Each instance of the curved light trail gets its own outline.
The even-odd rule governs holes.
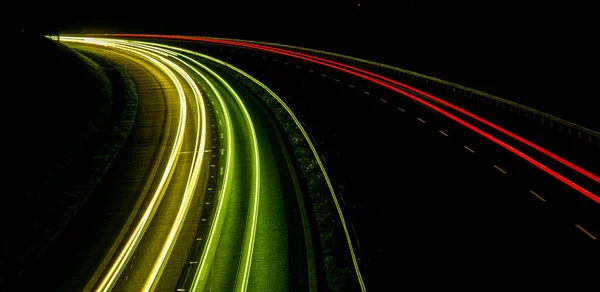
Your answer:
[[[147,291],[154,290],[173,248],[181,229],[191,203],[201,171],[206,141],[206,112],[202,95],[194,81],[182,68],[155,52],[130,47],[113,43],[109,40],[104,41],[90,38],[78,39],[62,38],[69,41],[90,43],[113,47],[139,55],[149,60],[168,75],[176,86],[179,97],[181,113],[175,143],[162,179],[144,214],[124,247],[96,289],[96,291],[108,291],[112,289],[140,241],[154,214],[167,187],[176,165],[183,144],[185,129],[185,122],[187,118],[187,105],[182,85],[173,72],[164,65],[165,63],[181,76],[192,89],[196,110],[199,116],[196,120],[196,138],[194,142],[194,155],[192,159],[192,165],[189,172],[181,204],[161,250],[158,254],[152,269],[146,280],[142,290]]]
[[[153,44],[151,45],[169,48],[175,50],[202,57],[226,66],[241,74],[251,80],[264,89],[280,103],[286,110],[302,133],[310,148],[325,179],[331,194],[340,218],[347,242],[349,248],[349,252],[352,258],[354,269],[360,286],[362,291],[366,291],[366,287],[359,267],[357,258],[346,222],[343,213],[332,184],[318,153],[307,133],[299,121],[285,102],[264,84],[250,75],[238,68],[232,65],[210,56],[181,48],[160,44]],[[146,42],[139,42],[144,43],[151,44]]]
[[[183,199],[179,210],[164,245],[154,266],[143,287],[143,291],[149,291],[154,290],[158,281],[156,281],[160,276],[164,268],[182,227],[189,209],[196,187],[201,172],[205,146],[206,142],[206,111],[204,101],[201,93],[196,84],[188,74],[182,69],[174,64],[172,68],[178,71],[179,74],[184,77],[187,83],[192,89],[197,112],[202,116],[197,121],[196,130],[195,153],[192,164],[193,165],[189,174]]]
[[[188,177],[184,196],[179,211],[162,248],[145,283],[143,291],[150,291],[154,290],[180,232],[192,199],[200,173],[205,144],[206,118],[203,98],[194,80],[179,66],[166,58],[171,58],[189,69],[206,82],[214,93],[225,118],[225,126],[227,130],[227,152],[225,170],[213,221],[210,228],[209,235],[191,286],[191,291],[203,291],[206,283],[211,264],[214,258],[224,223],[229,195],[230,181],[234,178],[229,174],[234,165],[232,157],[235,153],[232,138],[231,116],[220,93],[207,77],[193,66],[201,68],[218,80],[229,92],[241,109],[252,138],[254,178],[254,190],[251,196],[243,247],[235,283],[235,291],[246,291],[251,270],[259,207],[260,173],[260,159],[256,132],[251,117],[238,94],[224,79],[208,67],[185,55],[176,53],[178,51],[208,59],[228,67],[243,75],[264,89],[283,106],[293,119],[305,138],[323,174],[331,194],[343,227],[356,274],[362,291],[366,291],[349,231],[334,189],[314,145],[301,124],[287,105],[278,96],[262,83],[243,71],[218,59],[192,51],[167,45],[128,40],[62,37],[68,41],[79,41],[116,47],[139,55],[147,59],[165,72],[176,85],[180,101],[184,100],[183,89],[174,72],[182,76],[193,91],[196,109],[203,116],[197,120],[197,134],[195,144],[195,155]],[[233,40],[178,36],[120,34],[114,36],[137,37],[148,37],[211,42],[232,45],[270,52],[300,59],[338,70],[367,80],[405,96],[432,109],[515,154],[589,198],[600,204],[600,197],[594,194],[503,141],[483,130],[422,98],[423,97],[467,116],[538,151],[589,178],[600,183],[600,178],[538,145],[461,108],[420,90],[386,77],[359,68],[310,55],[258,44],[241,42]],[[127,262],[135,250],[157,207],[173,172],[179,153],[174,147],[169,158],[169,163],[148,208],[113,265],[103,279],[97,291],[107,291],[112,288]],[[185,124],[186,106],[184,101],[180,103],[182,108],[175,144],[181,149]],[[409,90],[422,96],[417,96],[401,89]]]
[[[531,147],[569,167],[591,179],[599,183],[600,183],[600,178],[592,173],[562,158],[548,150],[521,137],[484,119],[455,105],[441,99],[425,92],[387,77],[345,64],[314,56],[267,46],[255,45],[257,49],[266,49],[276,51],[282,53],[289,54],[304,58],[308,58],[356,71],[374,77],[401,87],[418,93],[438,103],[448,107],[472,118],[514,139]]]
[[[226,163],[225,164],[223,178],[224,183],[221,185],[218,202],[205,247],[196,270],[191,286],[190,291],[203,291],[206,284],[210,266],[213,261],[224,224],[228,202],[230,197],[229,188],[232,180],[230,174],[234,164],[231,156],[235,153],[234,144],[232,138],[232,120],[227,106],[220,92],[210,80],[202,73],[188,63],[181,60],[175,52],[162,49],[174,58],[177,59],[191,70],[204,81],[208,84],[215,96],[223,114],[227,133]],[[202,64],[195,60],[184,55],[179,55],[197,66],[206,68]],[[131,44],[145,47],[152,50],[157,50],[157,48],[150,45],[133,42]]]
[[[183,224],[193,197],[199,177],[202,165],[206,140],[206,111],[203,97],[195,82],[183,69],[171,62],[167,63],[184,78],[192,90],[197,112],[202,116],[197,121],[196,130],[197,132],[195,144],[195,155],[192,162],[192,167],[188,176],[186,187],[180,208],[162,249],[143,287],[142,291],[150,291],[154,290],[158,282],[157,280],[162,272],[173,248]],[[145,47],[143,49],[167,56],[172,56],[169,53],[154,49]],[[139,46],[133,46],[124,42],[119,48],[128,46],[141,48]],[[185,65],[189,66],[186,62]]]
[[[288,56],[304,60],[332,68],[365,79],[410,98],[434,110],[468,128],[515,154],[545,172],[597,203],[600,204],[600,198],[596,195],[541,163],[495,137],[448,112],[416,96],[388,84],[378,79],[380,79],[408,89],[415,90],[410,87],[401,83],[385,77],[348,65],[308,55],[272,47],[219,39],[221,40],[197,37],[157,35],[119,34],[115,36],[132,37],[148,37],[170,39],[190,40],[226,44],[250,48]],[[484,119],[431,95],[427,94],[426,96],[431,99],[471,117],[535,149],[595,181],[600,183],[600,178],[589,172],[575,165],[532,142],[527,140],[492,123]]]
[[[249,218],[247,222],[243,249],[235,285],[235,291],[246,291],[248,286],[248,281],[250,273],[255,242],[259,207],[260,181],[260,157],[256,132],[252,119],[248,111],[243,102],[235,90],[218,74],[206,66],[188,57],[181,55],[196,65],[203,68],[219,81],[227,89],[241,109],[248,125],[252,139],[252,147],[254,155],[253,159],[254,173],[255,178],[253,194],[250,199],[251,210],[248,214]],[[196,291],[202,288],[199,283],[203,282],[206,270],[207,254],[212,254],[213,241],[214,240],[216,231],[222,223],[223,217],[220,216],[224,200],[220,200],[215,221],[211,227],[209,238],[198,269],[192,285],[192,291]],[[161,51],[171,56],[187,66],[204,79],[217,94],[217,98],[226,116],[228,132],[230,131],[229,115],[221,96],[212,83],[192,66],[177,57],[176,53],[162,49]],[[143,45],[144,48],[157,50],[151,46]],[[225,195],[226,182],[222,192]],[[231,166],[227,165],[227,175]],[[225,181],[227,182],[229,178],[225,177]],[[228,157],[228,164],[230,160]],[[228,155],[232,152],[231,150]]]
[[[252,260],[255,241],[259,206],[260,174],[260,161],[257,137],[253,122],[247,109],[237,93],[224,79],[209,68],[199,63],[197,63],[209,72],[223,84],[234,97],[243,112],[251,133],[252,139],[252,146],[254,154],[253,160],[255,173],[254,194],[251,198],[251,203],[252,209],[249,213],[250,218],[247,223],[246,231],[244,240],[245,246],[241,260],[242,260],[236,281],[236,291],[246,291],[247,289]]]

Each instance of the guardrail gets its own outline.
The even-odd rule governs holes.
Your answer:
[[[360,65],[365,67],[389,72],[395,74],[399,73],[411,79],[419,80],[445,87],[449,90],[468,93],[472,96],[485,98],[508,107],[524,111],[526,117],[529,113],[535,121],[536,116],[540,117],[540,121],[543,125],[546,119],[549,121],[549,126],[553,127],[556,123],[559,129],[566,128],[569,135],[576,131],[578,139],[586,137],[589,143],[596,141],[600,147],[600,133],[588,128],[526,106],[500,97],[471,88],[434,77],[389,65],[359,58],[320,50],[305,48],[289,45],[274,43],[257,41],[225,38],[207,37],[202,38],[218,40],[222,40],[244,42],[283,48],[319,57],[352,64]],[[81,34],[78,36],[98,36],[98,34]],[[102,35],[106,37],[111,35]]]
[[[489,99],[501,104],[521,110],[532,115],[534,120],[536,116],[540,117],[541,123],[544,123],[544,119],[548,120],[551,128],[554,124],[567,129],[570,135],[574,130],[579,138],[583,138],[585,135],[590,143],[595,139],[600,147],[600,133],[590,129],[574,123],[540,111],[515,102],[474,89],[434,77],[404,69],[385,64],[349,56],[325,51],[282,44],[247,40],[207,37],[203,37],[209,39],[235,41],[278,47],[337,61],[365,66],[365,67],[387,71],[395,74],[399,73],[410,76],[414,79],[435,83],[458,92],[462,91],[469,94]]]

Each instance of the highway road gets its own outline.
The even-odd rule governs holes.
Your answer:
[[[593,245],[600,233],[600,210],[596,199],[600,191],[596,169],[588,173],[569,166],[518,139],[455,108],[435,102],[425,94],[409,89],[410,97],[397,91],[398,86],[385,86],[361,76],[297,58],[228,46],[210,46],[181,41],[179,45],[209,54],[236,65],[262,81],[283,97],[308,128],[341,194],[345,213],[358,240],[361,265],[366,270],[368,287],[378,290],[398,283],[398,276],[406,283],[438,284],[426,282],[433,276],[452,285],[476,285],[472,278],[511,284],[552,280],[552,276],[561,273],[566,277],[573,271],[581,271],[586,262],[597,260],[597,245]],[[596,165],[597,153],[590,152],[587,165]],[[504,265],[511,265],[510,275],[503,272]],[[431,102],[425,106],[413,97]],[[567,269],[560,262],[564,260],[570,264]],[[499,141],[512,145],[505,148]]]
[[[43,280],[34,284],[38,289],[68,291],[151,291],[172,291],[180,289],[229,291],[233,289],[247,291],[307,291],[316,288],[314,260],[311,254],[312,241],[303,234],[309,228],[300,216],[307,211],[297,202],[302,192],[284,139],[270,114],[252,93],[235,81],[189,58],[179,57],[156,48],[63,38],[76,49],[94,56],[107,58],[130,71],[139,91],[140,111],[130,138],[90,200],[40,260],[40,264],[30,275],[41,275]],[[52,269],[56,262],[71,262],[63,269]]]
[[[46,290],[90,290],[99,286],[113,266],[117,267],[110,285],[119,290],[141,290],[156,258],[163,248],[178,213],[187,208],[195,209],[200,202],[198,197],[205,193],[195,191],[196,182],[203,191],[207,175],[200,176],[202,167],[208,168],[209,161],[202,160],[204,145],[207,139],[205,124],[205,112],[197,94],[193,94],[190,87],[184,88],[181,84],[185,82],[164,66],[160,66],[139,54],[90,45],[75,45],[76,48],[88,53],[104,56],[124,67],[131,73],[138,89],[140,100],[139,112],[131,135],[105,178],[82,210],[40,261],[44,273],[37,271],[46,280],[33,283]],[[164,273],[162,279],[171,279],[174,286],[179,275]],[[129,260],[118,266],[113,261],[122,254]],[[56,262],[71,262],[63,269],[52,269]],[[132,243],[133,247],[128,254],[123,253],[123,246]],[[186,243],[183,238],[179,243]]]
[[[217,109],[218,123],[228,129],[226,135],[236,137],[230,144],[220,146],[220,155],[225,156],[231,152],[231,164],[223,169],[228,199],[223,201],[222,212],[217,211],[212,224],[216,235],[207,237],[207,243],[202,255],[198,259],[198,267],[193,278],[184,279],[183,283],[191,282],[191,290],[229,291],[233,290],[268,291],[306,291],[316,284],[309,274],[315,272],[307,267],[311,257],[306,252],[306,240],[297,197],[302,195],[292,162],[288,156],[288,149],[272,117],[253,94],[230,77],[219,75],[215,69],[183,56],[179,59],[186,61],[197,76],[199,81],[208,84],[206,91],[214,93],[208,97]]]
[[[575,165],[534,143],[477,116],[486,113],[465,111],[441,98],[365,71],[304,56],[236,43],[232,47],[177,39],[166,42],[211,55],[237,66],[263,82],[280,95],[305,126],[334,184],[367,287],[376,291],[407,285],[474,288],[481,283],[534,284],[561,275],[572,280],[574,272],[596,274],[598,267],[585,264],[600,259],[596,243],[600,233],[600,182],[597,176],[597,151],[579,157]],[[196,217],[182,231],[183,239],[176,244],[162,275],[151,289],[172,290],[177,287],[205,288],[222,291],[239,290],[303,290],[311,286],[309,274],[304,274],[306,255],[296,256],[304,239],[290,237],[302,232],[299,216],[301,209],[293,206],[299,189],[278,130],[268,113],[252,94],[234,80],[205,65],[172,54],[165,58],[184,68],[210,101],[207,105],[213,131],[207,131],[207,148],[215,159],[207,164],[219,172],[206,172],[208,183],[197,185],[207,197],[189,208]],[[142,237],[136,259],[128,277],[116,280],[115,288],[139,290],[162,248],[165,241],[155,240],[146,243]],[[154,227],[146,232],[163,240],[170,227],[169,223]],[[97,229],[106,247],[117,236],[105,226]],[[98,266],[102,256],[96,255],[95,263],[77,273],[62,273],[78,279]],[[138,44],[127,44],[127,48],[166,55],[170,53]],[[169,215],[182,208],[173,202]],[[587,157],[588,161],[582,169],[576,165]],[[67,230],[87,232],[83,226]],[[126,210],[120,222],[124,222],[131,209]],[[210,176],[224,176],[211,183]],[[215,187],[219,197],[213,202]],[[91,212],[107,212],[109,208]],[[185,91],[189,94],[194,82]]]

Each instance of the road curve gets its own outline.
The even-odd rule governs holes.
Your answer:
[[[175,90],[164,73],[152,66],[142,59],[108,52],[96,47],[79,47],[84,53],[106,55],[111,61],[124,67],[132,76],[136,85],[140,99],[139,111],[130,136],[108,172],[90,198],[53,244],[48,249],[40,260],[40,270],[46,272],[36,272],[45,280],[33,283],[34,286],[47,290],[76,291],[83,290],[88,279],[98,267],[106,265],[105,255],[110,253],[113,240],[124,237],[121,227],[130,225],[133,220],[131,213],[147,202],[151,188],[157,184],[159,174],[165,167],[166,153],[173,147],[171,142],[176,132],[177,107],[173,108]],[[53,263],[65,261],[72,263],[64,269],[52,269]]]
[[[300,189],[290,160],[286,156],[286,150],[279,130],[266,110],[250,92],[229,77],[222,76],[209,67],[187,57],[196,66],[190,66],[199,78],[198,81],[208,86],[213,94],[208,96],[216,107],[220,108],[219,123],[231,128],[224,132],[231,132],[236,138],[231,145],[220,149],[221,155],[233,153],[232,158],[231,172],[223,171],[233,181],[226,192],[227,202],[223,212],[226,219],[216,240],[209,238],[208,247],[199,260],[197,274],[191,287],[193,291],[206,289],[222,291],[279,291],[283,290],[302,291],[309,289],[307,270],[300,270],[295,265],[306,261],[306,255],[297,258],[298,250],[303,251],[304,242],[297,248],[298,239],[302,239],[303,225],[298,223],[297,196]],[[252,183],[250,175],[255,168],[259,174],[259,205],[252,204]],[[252,263],[244,262],[248,233],[255,233],[256,241],[252,248]],[[252,166],[252,140],[259,145],[256,160],[260,163],[260,167]],[[254,206],[261,206],[254,226],[252,226],[252,210]],[[210,267],[205,269],[207,255],[211,256],[207,264],[213,263]],[[220,220],[217,216],[212,225],[221,225]],[[253,123],[258,130],[253,132],[252,127]]]
[[[69,291],[172,291],[201,282],[205,289],[197,287],[192,290],[247,291],[308,291],[314,286],[314,265],[309,269],[306,264],[311,255],[306,253],[306,241],[297,198],[303,194],[276,121],[255,96],[236,81],[207,66],[150,48],[121,44],[115,45],[86,40],[62,39],[83,53],[106,58],[130,71],[138,88],[140,100],[139,114],[130,138],[90,200],[44,256],[38,272],[44,280],[36,284],[39,289]],[[71,261],[69,268],[58,271],[51,270],[53,261]],[[210,234],[216,225],[220,229],[212,244],[198,234]],[[200,268],[204,262],[205,279],[200,281]],[[228,180],[222,177],[226,172],[230,174]],[[222,209],[222,216],[218,216],[219,205]]]
[[[573,245],[587,252],[586,243],[600,235],[597,174],[571,166],[538,147],[448,105],[439,106],[418,101],[437,101],[424,93],[380,79],[375,80],[357,70],[348,72],[308,60],[268,50],[243,49],[244,45],[214,47],[195,45],[186,41],[178,44],[196,50],[200,50],[237,65],[270,85],[294,107],[297,114],[309,127],[332,168],[341,173],[338,182],[347,189],[342,199],[345,213],[352,218],[352,231],[360,241],[362,263],[368,271],[370,287],[384,287],[394,279],[393,271],[383,268],[397,263],[409,267],[416,266],[403,278],[417,281],[429,273],[424,263],[430,261],[453,262],[460,258],[471,263],[473,267],[487,267],[491,272],[499,268],[492,263],[531,254],[531,244],[540,250],[553,246],[553,254],[559,256],[569,253]],[[482,268],[431,268],[439,277],[470,273],[481,275]],[[544,261],[533,262],[521,258],[522,262],[537,267],[543,266]],[[385,234],[403,233],[402,240],[397,241]],[[357,133],[368,133],[366,139],[356,139]],[[364,159],[356,159],[357,153],[364,153]],[[462,124],[451,115],[467,122]],[[386,225],[395,222],[393,230]],[[551,264],[557,272],[562,268]]]
[[[201,123],[203,112],[197,108],[186,109],[187,102],[181,102],[186,93],[181,85],[176,86],[174,78],[140,55],[89,45],[76,44],[76,48],[88,54],[94,54],[108,58],[130,72],[138,89],[140,100],[139,114],[130,137],[108,173],[83,209],[45,257],[53,260],[70,261],[72,269],[46,273],[48,279],[38,284],[46,290],[50,287],[66,291],[91,290],[102,281],[104,272],[115,266],[113,261],[136,234],[137,227],[139,241],[134,244],[148,253],[137,253],[132,249],[110,286],[120,290],[141,290],[153,261],[163,248],[164,239],[171,232],[175,218],[184,214],[192,201],[192,195],[196,195],[190,182],[203,184],[206,180],[200,178],[200,164],[204,160],[196,149],[203,148],[206,139],[204,127]],[[81,237],[86,239],[74,243],[70,240]],[[174,279],[173,287],[179,274],[167,278]],[[51,265],[49,260],[43,262],[45,266]],[[144,227],[139,223],[144,221],[148,222]]]

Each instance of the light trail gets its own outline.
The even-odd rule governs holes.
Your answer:
[[[382,80],[407,89],[412,90],[427,97],[428,98],[462,113],[503,133],[525,144],[567,166],[574,170],[595,181],[600,183],[600,177],[596,176],[584,169],[560,157],[536,144],[502,128],[486,120],[449,103],[431,95],[391,79],[348,65],[309,55],[272,47],[228,40],[196,37],[153,35],[123,34],[117,34],[116,36],[152,37],[156,38],[190,40],[227,44],[256,49],[293,57],[333,68],[370,81],[399,93],[433,109],[448,117],[451,113],[438,111],[438,107],[431,107],[430,104],[411,94],[381,81]],[[497,141],[490,139],[494,143],[498,144],[569,186],[585,196],[600,204],[600,197],[587,190],[528,156],[525,158],[523,153],[517,150],[503,142],[500,145]],[[509,148],[502,145],[507,145]]]
[[[157,280],[162,272],[173,249],[186,217],[194,195],[202,167],[204,152],[206,141],[206,111],[203,97],[198,87],[191,77],[180,67],[169,61],[168,64],[184,78],[192,90],[197,111],[201,117],[197,120],[196,129],[195,154],[192,163],[192,167],[188,176],[186,187],[179,211],[169,233],[150,274],[145,283],[142,291],[149,291],[154,290],[157,284]]]
[[[206,140],[206,113],[203,99],[200,91],[195,83],[189,75],[182,68],[167,60],[162,60],[184,78],[192,90],[196,107],[196,110],[201,117],[196,120],[197,124],[196,127],[195,154],[192,161],[192,166],[189,173],[186,186],[180,208],[173,224],[163,246],[147,279],[142,290],[147,291],[154,290],[168,259],[180,232],[194,194],[201,170]],[[127,49],[122,45],[113,45],[122,49]],[[86,42],[94,42],[94,40],[86,39]],[[132,49],[130,51],[137,51],[141,54],[140,50]],[[149,52],[145,52],[150,55],[156,55]],[[155,50],[152,50],[157,53],[161,53]]]
[[[260,174],[260,158],[256,131],[249,113],[236,91],[220,76],[209,68],[188,57],[184,56],[209,72],[223,84],[232,95],[242,111],[252,138],[252,147],[254,154],[253,161],[255,181],[254,191],[250,199],[251,209],[248,213],[249,218],[246,229],[244,240],[244,246],[236,280],[236,291],[246,291],[250,272],[255,241],[259,206]],[[189,205],[190,197],[188,186],[176,220],[154,265],[152,270],[143,287],[143,291],[149,291],[154,289],[166,262],[175,242]],[[130,42],[108,39],[101,41],[90,38],[85,38],[84,42],[90,42],[107,44],[112,42],[112,46],[133,51],[139,51],[144,50],[147,55],[162,55],[174,58],[191,69],[207,82],[217,95],[226,117],[226,126],[228,130],[228,136],[231,136],[231,127],[230,116],[221,96],[212,83],[202,74],[186,62],[179,58],[174,52]],[[192,290],[198,289],[207,271],[207,262],[212,250],[218,245],[213,243],[220,227],[222,229],[224,216],[223,207],[227,201],[222,199],[218,205],[214,223],[211,227],[209,238],[192,286]],[[189,76],[182,69],[164,58],[162,60],[184,77],[193,89],[195,95],[199,96],[196,92],[197,88]],[[228,151],[226,171],[222,192],[222,196],[226,196],[231,166],[231,155],[232,151]],[[188,180],[188,185],[191,179],[199,174],[199,168],[195,167],[191,171]],[[228,139],[229,149],[233,148],[231,139]],[[198,164],[202,159],[198,159],[194,165]]]
[[[248,286],[248,281],[250,273],[256,234],[257,223],[259,207],[260,181],[260,157],[258,147],[258,142],[255,128],[249,113],[243,102],[237,93],[222,77],[206,66],[186,56],[182,56],[194,62],[197,66],[201,67],[215,77],[221,84],[225,86],[230,93],[234,98],[242,111],[249,127],[252,138],[252,146],[254,154],[254,158],[253,162],[254,166],[255,184],[254,193],[250,200],[251,209],[247,223],[244,241],[244,249],[241,259],[241,263],[238,268],[238,274],[235,286],[236,291],[246,291]],[[199,287],[202,278],[198,279],[197,277],[202,275],[205,268],[205,255],[201,260],[200,267],[197,271],[197,275],[194,279],[192,287],[192,291],[196,291]],[[185,62],[183,62],[200,76],[207,81],[203,75]],[[226,108],[222,102],[222,96],[218,95],[220,104],[224,107],[224,112]],[[177,56],[174,52],[165,50],[164,52]],[[208,82],[212,89],[218,92],[210,82]],[[208,247],[203,254],[207,254]],[[213,238],[209,238],[210,243]]]
[[[96,291],[110,291],[116,282],[137,247],[151,220],[171,178],[182,147],[185,129],[185,122],[187,118],[187,107],[185,99],[185,94],[182,86],[175,74],[167,67],[160,62],[170,62],[161,56],[157,58],[145,53],[127,48],[121,47],[122,49],[141,56],[157,66],[162,71],[168,76],[175,85],[178,93],[180,104],[180,117],[173,149],[170,154],[165,170],[157,188],[141,218],[125,245],[96,289]],[[67,37],[62,37],[63,41],[68,41],[90,43],[112,47],[116,46],[111,43],[87,38],[82,41],[77,39],[70,39]]]
[[[173,58],[177,59],[184,64],[197,75],[208,84],[212,91],[215,95],[224,117],[227,134],[227,150],[226,161],[223,176],[224,183],[221,186],[217,207],[204,250],[201,257],[193,279],[191,284],[190,291],[204,291],[210,266],[214,259],[227,212],[226,212],[229,199],[229,187],[232,180],[229,174],[234,165],[233,163],[232,156],[235,151],[232,136],[232,120],[228,109],[220,92],[208,78],[194,67],[178,58],[175,52],[163,49],[165,53],[169,53]],[[200,67],[204,67],[201,63],[185,55],[179,55]],[[149,45],[135,44],[156,50],[157,49]]]
[[[251,210],[248,214],[250,217],[247,223],[244,241],[245,245],[241,259],[241,263],[238,269],[238,277],[236,277],[235,287],[236,291],[246,291],[248,286],[248,282],[251,266],[255,241],[259,206],[260,182],[260,158],[258,146],[258,142],[255,127],[248,111],[243,102],[235,90],[219,75],[209,68],[199,63],[197,64],[201,66],[223,84],[234,98],[242,110],[244,116],[250,129],[250,133],[252,138],[252,146],[254,154],[253,160],[255,180],[254,185],[254,193],[251,197]]]
[[[408,89],[413,88],[396,81],[352,66],[308,55],[271,47],[251,44],[233,41],[217,40],[197,37],[191,37],[173,36],[120,34],[119,36],[132,36],[151,37],[171,39],[193,40],[227,44],[251,48],[293,57],[301,59],[336,69],[361,78],[365,79],[401,94],[433,109],[466,127],[485,137],[527,161],[587,197],[600,204],[600,197],[547,167],[536,160],[498,139],[444,110],[416,96],[381,81],[380,79]],[[589,172],[573,164],[545,149],[521,137],[483,119],[462,109],[433,96],[423,92],[423,95],[439,103],[449,107],[473,118],[539,151],[595,181],[600,183],[600,178]]]
[[[343,228],[357,278],[362,291],[367,291],[360,270],[348,228],[332,184],[319,155],[310,138],[305,130],[299,121],[285,102],[264,84],[250,75],[238,68],[232,65],[210,56],[181,48],[171,46],[162,44],[156,44],[144,42],[139,42],[172,49],[201,57],[218,63],[224,65],[248,78],[265,90],[283,106],[302,133],[311,150],[327,184],[338,213]]]
[[[279,52],[283,52],[309,58],[342,67],[362,73],[385,81],[420,94],[438,103],[448,107],[470,117],[510,137],[535,149],[569,167],[589,178],[599,183],[600,183],[600,178],[592,173],[574,164],[544,148],[513,133],[490,122],[476,115],[450,103],[423,91],[389,78],[358,68],[345,64],[314,56],[306,54],[271,47],[265,46],[259,46],[262,47],[269,48]]]

